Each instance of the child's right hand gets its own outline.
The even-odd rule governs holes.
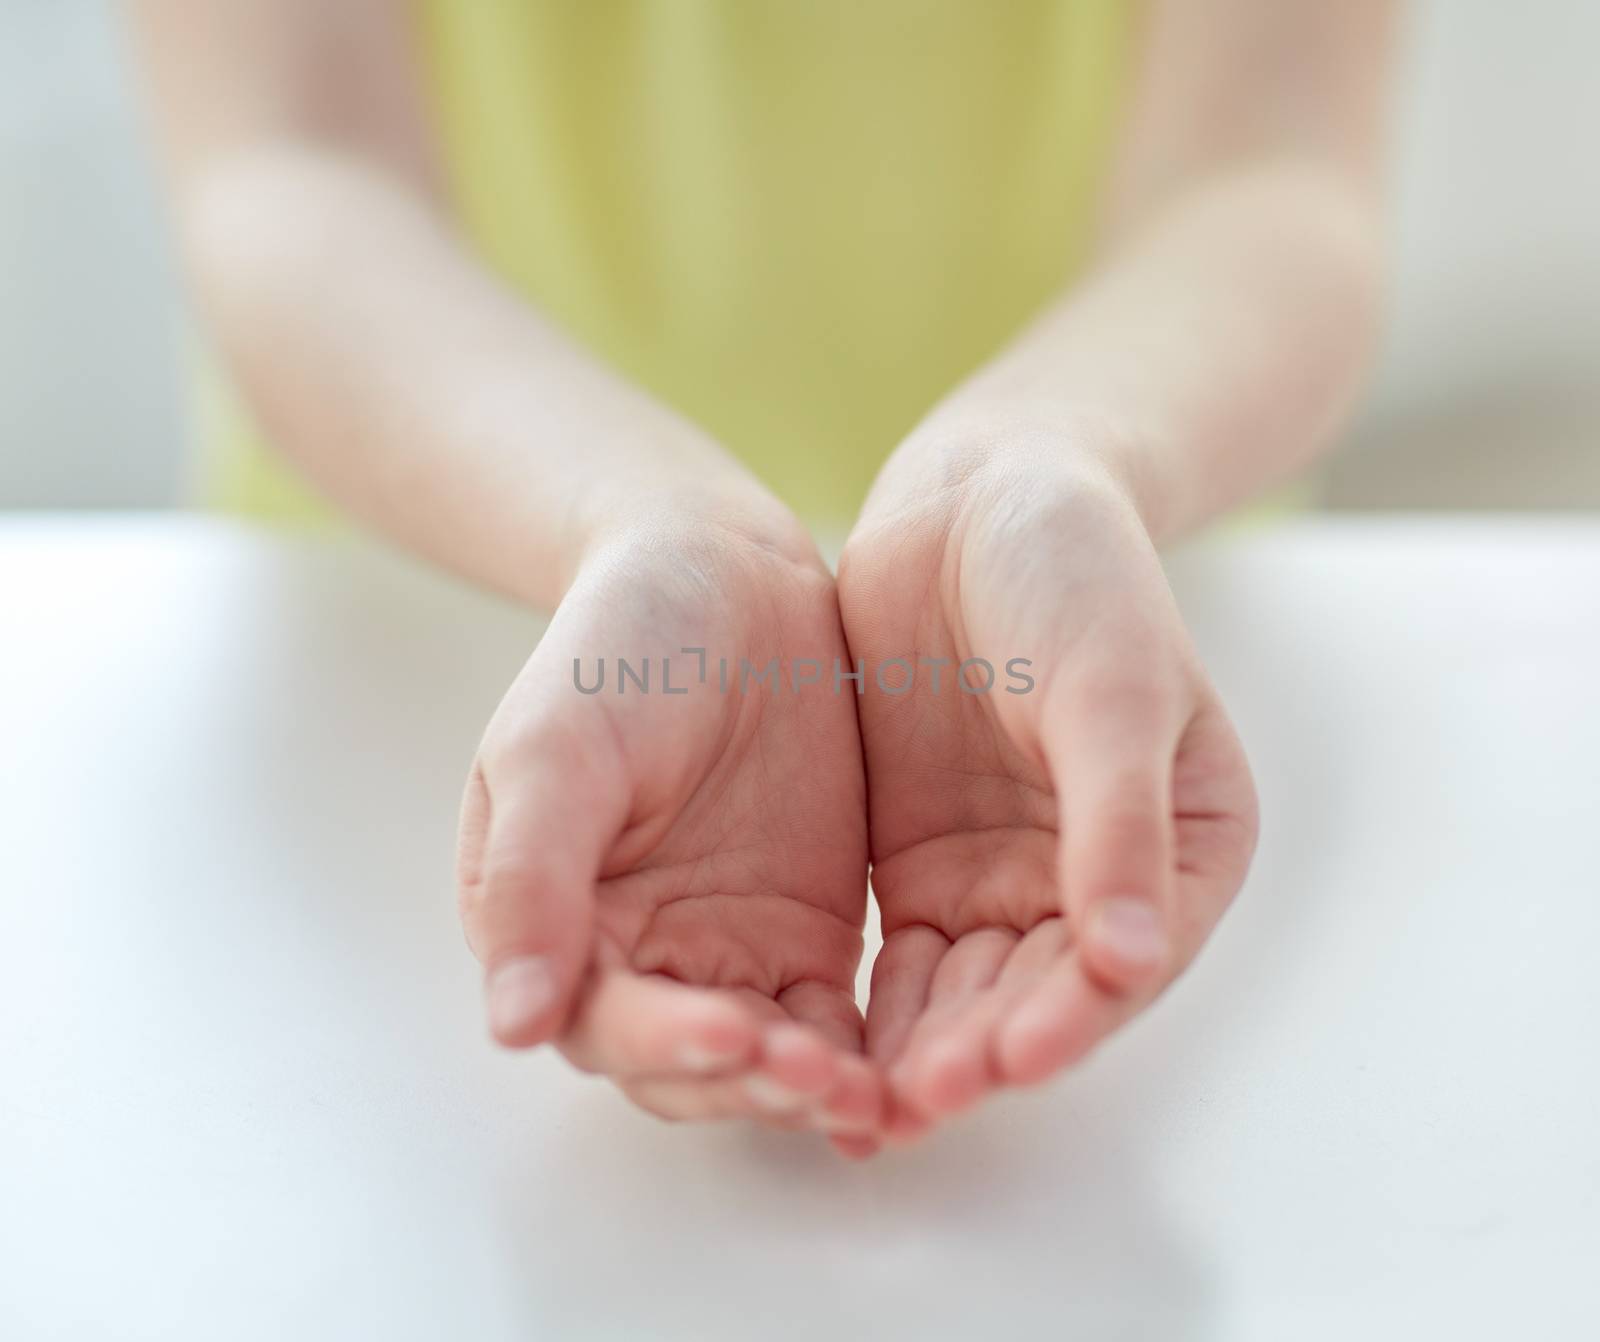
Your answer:
[[[640,1106],[668,1118],[753,1117],[786,1126],[816,1125],[865,1152],[881,1112],[880,1081],[861,1053],[861,1019],[853,996],[866,897],[865,795],[854,695],[790,689],[790,659],[847,660],[831,578],[806,541],[773,546],[724,522],[674,521],[635,528],[596,547],[489,726],[468,782],[460,830],[460,902],[469,944],[485,966],[489,1027],[500,1043],[519,1048],[551,1040],[580,1068],[609,1075]],[[739,658],[760,669],[777,657],[785,680],[776,695],[754,682],[740,694]],[[617,658],[638,666],[650,657],[649,692],[617,687]],[[594,685],[604,657],[605,689],[590,696],[574,686],[575,658],[585,687]],[[661,657],[670,654],[672,687],[689,693],[663,694]],[[705,648],[707,675],[699,681],[699,658],[682,648]],[[719,689],[720,657],[729,658],[728,691]]]

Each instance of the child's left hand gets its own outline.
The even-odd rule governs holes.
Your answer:
[[[1082,1056],[1163,990],[1194,956],[1242,883],[1256,837],[1256,800],[1243,750],[1190,644],[1151,542],[1125,491],[1073,444],[1054,441],[947,454],[934,469],[888,470],[841,558],[838,595],[852,653],[874,666],[891,658],[946,659],[937,694],[925,661],[910,692],[892,695],[869,683],[859,704],[869,786],[873,877],[886,941],[875,967],[867,1021],[868,1052],[885,1068],[894,1108],[888,1135],[908,1138],[1000,1086],[1035,1083]],[[954,683],[960,663],[980,656],[993,664],[993,689],[972,695]]]

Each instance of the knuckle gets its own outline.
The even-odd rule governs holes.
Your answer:
[[[1092,668],[1079,678],[1073,687],[1070,697],[1076,712],[1088,720],[1141,721],[1158,721],[1165,717],[1168,707],[1177,700],[1176,687],[1172,679],[1152,666],[1120,666]]]
[[[528,896],[569,889],[576,877],[569,864],[557,853],[516,841],[495,844],[483,861],[482,879],[478,887],[485,901],[520,900]]]
[[[1119,850],[1143,850],[1160,844],[1165,840],[1166,826],[1165,817],[1151,805],[1133,806],[1119,799],[1092,817],[1091,825],[1108,848]]]

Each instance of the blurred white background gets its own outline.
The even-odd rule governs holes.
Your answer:
[[[1600,5],[1590,0],[1414,0],[1397,103],[1394,285],[1389,339],[1370,397],[1326,479],[1330,506],[1600,507],[1600,152],[1600,86],[1592,70],[1600,42]],[[145,151],[113,0],[0,0],[0,507],[157,507],[182,502],[188,455],[181,364],[182,316],[175,269]]]

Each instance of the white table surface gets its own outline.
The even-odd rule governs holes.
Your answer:
[[[1161,1339],[1596,1338],[1600,1326],[1600,521],[1312,520],[1199,545],[1171,563],[1180,598],[1252,753],[1263,798],[1264,842],[1246,893],[1191,976],[1115,1046],[1046,1090],[990,1104],[925,1148],[850,1167],[807,1139],[657,1124],[553,1059],[503,1056],[482,1037],[476,975],[455,927],[450,871],[457,790],[482,723],[538,633],[535,620],[404,562],[346,542],[289,541],[202,519],[103,518],[0,522],[0,1338],[665,1338],[1019,1336]]]

